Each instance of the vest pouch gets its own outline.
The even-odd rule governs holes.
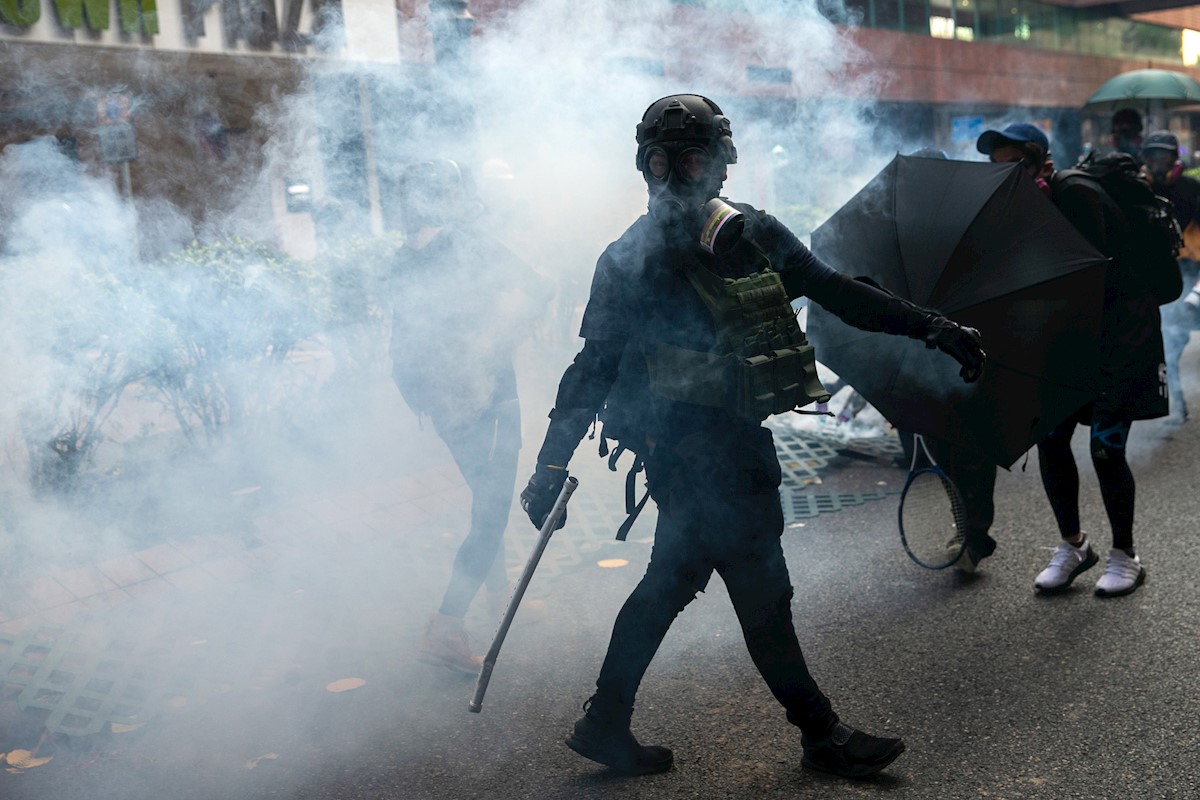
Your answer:
[[[731,356],[690,350],[660,342],[654,344],[646,354],[650,391],[669,400],[704,406],[732,409],[735,401],[735,373],[738,367],[738,358]]]
[[[740,358],[737,385],[736,412],[739,417],[760,421],[772,415],[782,413],[817,402],[827,402],[831,396],[819,381],[816,369],[814,348],[808,344],[773,351],[769,354]]]

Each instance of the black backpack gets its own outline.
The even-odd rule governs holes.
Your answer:
[[[1055,183],[1074,177],[1082,177],[1098,185],[1117,208],[1128,224],[1129,232],[1128,239],[1119,249],[1121,261],[1134,273],[1143,277],[1151,294],[1160,305],[1177,300],[1184,288],[1176,257],[1184,242],[1171,200],[1155,194],[1145,178],[1141,177],[1139,164],[1129,155],[1121,152],[1098,156],[1093,151],[1072,168],[1055,173]]]

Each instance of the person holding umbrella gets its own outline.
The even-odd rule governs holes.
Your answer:
[[[582,756],[626,773],[643,774],[670,770],[674,758],[669,748],[641,745],[630,731],[635,696],[643,676],[674,619],[707,585],[714,570],[724,579],[754,664],[801,734],[804,767],[861,778],[882,770],[905,750],[901,739],[872,736],[843,723],[809,672],[792,623],[792,589],[782,549],[781,469],[765,417],[829,397],[816,378],[814,357],[789,302],[805,295],[857,327],[911,337],[954,357],[966,382],[979,378],[985,358],[977,331],[838,272],[818,259],[772,215],[719,198],[728,165],[737,162],[730,122],[711,99],[692,94],[666,96],[648,106],[636,130],[636,165],[649,191],[649,209],[599,258],[582,324],[583,348],[563,376],[536,467],[520,499],[533,524],[541,526],[566,479],[568,461],[599,411],[604,421],[603,435],[636,454],[659,512],[654,548],[645,574],[618,614],[596,688],[566,744]]]
[[[1125,153],[1136,159],[1140,159],[1143,139],[1143,123],[1141,114],[1134,108],[1123,108],[1114,112],[1111,118],[1111,128],[1112,146],[1114,151]]]
[[[1099,393],[1095,399],[1053,430],[1038,444],[1039,464],[1044,487],[1062,538],[1049,564],[1035,579],[1035,590],[1045,594],[1063,592],[1082,573],[1100,561],[1080,526],[1078,469],[1070,446],[1076,424],[1090,427],[1090,451],[1113,536],[1104,571],[1094,589],[1099,597],[1128,595],[1144,582],[1146,572],[1133,548],[1135,482],[1125,454],[1132,421],[1166,416],[1167,408],[1163,351],[1158,305],[1144,279],[1127,266],[1128,225],[1117,206],[1094,181],[1078,175],[1056,178],[1046,135],[1032,123],[1017,123],[1000,130],[986,130],[977,140],[977,149],[995,163],[1021,163],[1031,178],[1042,181],[1057,209],[1110,261],[1105,283],[1100,371],[1096,377]]]

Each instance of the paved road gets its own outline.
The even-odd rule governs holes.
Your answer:
[[[1091,595],[1091,579],[1063,597],[1035,597],[1031,583],[1057,541],[1033,457],[998,480],[997,553],[974,580],[920,570],[904,558],[894,534],[894,498],[815,517],[785,532],[785,546],[796,588],[795,621],[814,673],[844,719],[871,731],[904,736],[909,750],[880,779],[850,783],[801,770],[799,739],[753,670],[719,578],[678,620],[643,685],[633,727],[642,741],[673,746],[677,765],[667,774],[645,778],[620,777],[573,754],[562,743],[598,670],[612,620],[650,553],[647,521],[640,522],[629,543],[571,542],[571,526],[554,539],[548,556],[564,566],[538,576],[532,593],[548,601],[544,620],[518,625],[508,639],[481,715],[465,711],[473,683],[415,662],[413,653],[452,552],[452,532],[299,542],[265,579],[192,595],[171,605],[131,605],[117,629],[168,631],[166,648],[196,667],[164,710],[130,732],[46,742],[53,763],[0,776],[3,800],[144,799],[434,800],[544,798],[888,797],[899,798],[1200,798],[1200,665],[1200,549],[1195,532],[1200,496],[1194,489],[1200,420],[1178,429],[1151,421],[1134,426],[1133,461],[1139,484],[1138,545],[1150,577],[1143,589],[1128,598],[1104,601]],[[863,491],[899,486],[904,473],[878,460],[848,460],[825,478],[821,491]],[[624,481],[580,456],[582,494],[619,504]],[[1106,545],[1107,526],[1089,467],[1083,469],[1084,528]],[[482,646],[492,629],[486,615],[471,616],[471,629]],[[361,688],[336,694],[326,687],[344,677],[365,681]],[[601,569],[597,560],[625,558],[626,566]]]

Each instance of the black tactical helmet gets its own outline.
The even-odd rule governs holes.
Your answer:
[[[464,220],[469,214],[475,199],[475,188],[469,175],[456,161],[440,158],[408,165],[404,170],[399,179],[399,195],[406,223],[410,230],[425,225],[445,225]]]
[[[703,147],[726,164],[736,163],[737,157],[731,136],[731,125],[716,103],[702,96],[689,94],[666,96],[649,106],[637,127],[636,138],[638,144],[636,167],[641,172],[645,171],[645,157],[647,150],[653,146],[674,143],[694,143]]]

